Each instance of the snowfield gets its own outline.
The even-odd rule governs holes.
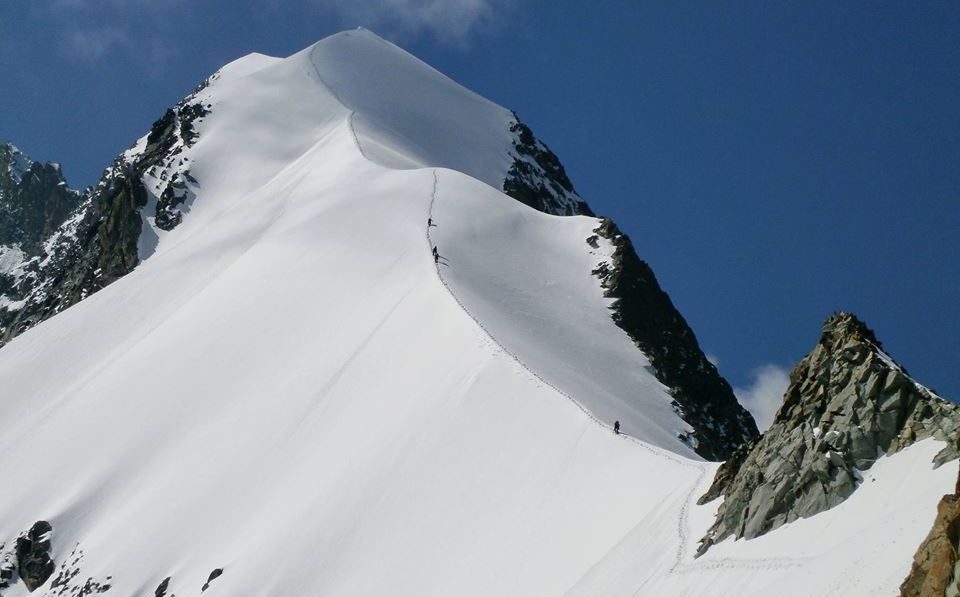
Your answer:
[[[561,218],[534,211],[498,191],[510,164],[510,112],[474,94],[372,33],[358,29],[333,36],[284,60],[254,54],[228,65],[199,98],[212,109],[199,124],[199,141],[185,152],[199,186],[181,225],[153,239],[141,266],[109,287],[22,335],[0,350],[0,542],[10,541],[40,518],[53,524],[53,556],[59,566],[77,548],[82,554],[79,579],[111,580],[108,595],[149,595],[169,575],[168,595],[197,595],[213,568],[224,568],[204,596],[605,596],[894,595],[934,517],[936,501],[954,485],[955,465],[931,470],[938,444],[930,439],[877,463],[853,497],[838,508],[751,541],[724,541],[696,561],[692,557],[718,503],[695,506],[718,465],[701,461],[677,436],[687,429],[643,356],[611,319],[593,268],[610,253],[585,243],[599,221],[588,217]],[[4,597],[27,595],[19,582]],[[627,435],[611,433],[616,418]],[[431,245],[444,257],[435,267]]]

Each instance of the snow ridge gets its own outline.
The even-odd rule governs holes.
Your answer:
[[[444,278],[438,262],[435,268],[438,277],[444,287],[466,316],[473,321],[480,330],[506,355],[541,383],[572,403],[596,424],[602,428],[613,431],[612,425],[599,419],[590,410],[574,397],[552,384],[527,365],[514,353],[504,346],[463,303],[452,290]],[[703,472],[703,466],[647,443],[622,431],[619,435],[625,439],[632,442],[653,453],[683,466],[691,466]],[[433,208],[438,196],[439,180],[437,169],[433,168],[433,185],[427,218],[433,220]],[[426,232],[428,245],[432,250],[434,246],[429,227]],[[691,490],[691,494],[695,491],[695,487]]]

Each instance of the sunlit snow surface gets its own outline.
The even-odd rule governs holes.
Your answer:
[[[509,163],[509,114],[365,30],[336,35],[283,61],[255,54],[229,65],[200,98],[213,106],[187,156],[200,190],[181,226],[159,237],[150,257],[132,273],[0,349],[0,479],[0,540],[14,537],[40,518],[53,523],[54,558],[60,563],[78,543],[83,552],[82,577],[111,578],[113,595],[150,595],[163,578],[172,576],[168,593],[195,596],[213,568],[226,570],[203,595],[515,596],[608,595],[892,595],[955,472],[952,465],[931,473],[935,442],[924,442],[873,467],[863,487],[843,506],[749,542],[723,542],[696,563],[691,557],[716,505],[694,506],[716,467],[699,461],[676,435],[686,429],[642,355],[609,319],[608,302],[590,271],[607,254],[586,244],[596,219],[547,217],[497,192]],[[439,278],[429,251],[432,240],[444,257]],[[632,437],[613,435],[607,427],[616,417]],[[8,597],[27,595],[18,583]],[[426,235],[430,212],[438,225]]]

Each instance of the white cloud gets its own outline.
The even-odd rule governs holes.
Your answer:
[[[312,0],[321,8],[336,15],[348,26],[358,25],[366,26],[384,33],[408,37],[427,34],[446,42],[464,43],[473,32],[495,25],[501,13],[508,8],[513,0]]]
[[[123,29],[112,27],[102,27],[86,29],[75,29],[65,32],[62,40],[64,51],[71,57],[85,63],[92,64],[99,62],[102,58],[115,49],[129,46],[130,42],[129,36]]]
[[[719,364],[720,360],[718,356],[712,353],[706,353],[706,358],[709,362],[715,366],[719,366]]]
[[[70,58],[93,67],[98,66],[113,53],[122,52],[154,68],[159,67],[177,52],[175,47],[164,44],[157,27],[151,27],[146,31],[137,33],[136,23],[151,23],[161,16],[167,16],[172,6],[180,4],[185,0],[36,0],[31,6],[38,18],[47,18],[60,30],[57,36],[61,51]]]
[[[745,388],[734,388],[734,393],[742,405],[753,415],[761,432],[766,430],[772,422],[777,411],[782,403],[784,394],[789,384],[789,370],[771,364],[757,368],[752,373],[752,382]]]

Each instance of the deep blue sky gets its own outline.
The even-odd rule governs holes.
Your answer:
[[[824,318],[835,309],[853,310],[872,326],[889,349],[918,379],[960,400],[960,32],[960,2],[674,2],[546,0],[353,0],[1,0],[0,5],[0,139],[12,140],[37,159],[61,161],[72,185],[90,185],[113,156],[142,134],[161,113],[224,63],[251,51],[286,56],[337,30],[363,25],[391,39],[468,87],[517,112],[559,154],[579,191],[599,213],[616,218],[734,386],[748,386],[757,367],[790,367],[813,346]]]

